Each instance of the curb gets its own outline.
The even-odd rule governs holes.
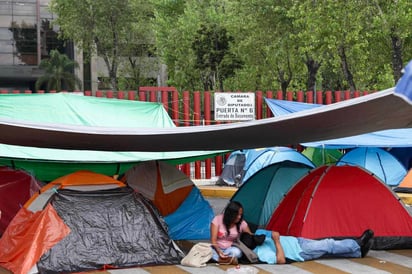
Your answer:
[[[224,198],[231,198],[236,191],[238,191],[236,187],[221,186],[211,185],[199,185],[197,186],[204,197]]]

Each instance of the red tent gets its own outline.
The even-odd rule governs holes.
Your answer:
[[[40,190],[39,184],[34,177],[26,172],[19,170],[15,170],[6,166],[2,166],[0,169],[0,235],[2,235],[12,219],[16,215],[19,210],[29,199],[33,194]]]
[[[366,229],[371,228],[375,233],[374,249],[412,248],[412,217],[404,205],[388,186],[364,169],[356,166],[323,166],[313,170],[298,181],[276,208],[268,224],[267,229],[279,231],[280,234],[298,236],[315,239],[329,237],[339,238],[344,237],[357,237]]]

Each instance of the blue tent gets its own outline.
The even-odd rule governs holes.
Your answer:
[[[237,150],[232,152],[227,160],[223,171],[216,184],[224,182],[229,185],[233,185],[240,186],[258,171],[271,164],[286,161],[301,163],[311,167],[315,167],[315,164],[311,160],[301,153],[292,148],[276,146],[276,147]],[[236,161],[243,164],[240,172],[239,167],[235,165]]]
[[[412,167],[412,147],[395,147],[390,149],[387,151],[397,158],[406,169],[407,170],[411,169]]]
[[[169,235],[172,240],[205,240],[210,239],[210,224],[214,216],[213,210],[208,202],[201,194],[197,187],[193,187],[192,191],[179,207],[176,211],[164,217],[165,221],[169,228]]]
[[[403,165],[390,153],[380,148],[376,148],[372,147],[370,148],[360,147],[352,150],[343,155],[336,164],[338,166],[349,165],[353,165],[362,167],[366,169],[372,173],[379,178],[389,186],[397,186],[402,180],[406,175],[407,172]]]
[[[316,167],[306,156],[292,148],[286,147],[268,147],[270,148],[251,149],[245,150],[246,160],[243,170],[244,174],[242,179],[242,183],[246,181],[254,174],[263,168],[269,165],[274,163],[278,163],[284,161],[289,161],[301,163],[311,167]]]

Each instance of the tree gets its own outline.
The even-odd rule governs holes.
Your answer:
[[[73,74],[73,70],[78,67],[78,63],[72,60],[65,54],[61,54],[56,50],[51,50],[49,59],[43,59],[38,67],[46,72],[44,75],[37,79],[35,86],[38,91],[43,84],[47,84],[47,91],[53,90],[60,91],[64,88],[71,90],[75,90],[76,88],[81,86],[81,82],[79,78]]]
[[[388,1],[373,0],[369,10],[372,16],[372,25],[371,32],[373,33],[372,38],[376,43],[380,49],[388,49],[384,55],[386,60],[390,60],[394,84],[398,81],[401,76],[401,71],[404,66],[404,58],[411,58],[412,56],[410,53],[412,38],[412,32],[410,27],[412,23],[412,2],[408,0]]]
[[[196,58],[195,67],[201,71],[201,77],[203,84],[205,90],[212,90],[216,88],[222,91],[224,90],[223,83],[226,78],[234,74],[234,70],[241,67],[241,63],[237,57],[229,53],[230,43],[233,39],[232,37],[228,35],[226,29],[214,23],[210,24],[202,24],[194,37],[192,44],[192,48],[194,51]]]
[[[145,66],[158,65],[136,57],[142,46],[150,48],[167,68],[169,85],[175,86],[178,90],[219,89],[237,90],[302,89],[310,90],[321,89],[383,89],[392,84],[391,77],[396,81],[399,77],[404,60],[412,57],[410,26],[412,22],[411,1],[357,0],[338,1],[334,0],[253,0],[245,1],[223,0],[176,0],[172,1],[156,0],[52,0],[52,10],[59,16],[56,22],[61,26],[63,37],[70,38],[88,54],[96,53],[105,60],[113,88],[120,84],[127,87],[140,83]]]
[[[133,52],[132,47],[150,42],[151,29],[144,24],[149,24],[153,15],[153,11],[149,2],[144,0],[52,0],[50,4],[51,11],[58,16],[55,21],[60,27],[62,37],[74,41],[77,47],[83,50],[86,56],[90,56],[96,54],[104,60],[110,80],[111,88],[117,91],[118,87],[118,73],[119,65],[129,57]]]
[[[230,34],[234,37],[233,50],[241,53],[240,56],[244,64],[243,68],[238,70],[231,84],[240,84],[251,89],[281,89],[285,92],[292,83],[295,87],[299,86],[297,79],[301,73],[302,69],[297,66],[297,46],[293,43],[292,36],[294,31],[291,18],[287,12],[290,7],[290,1],[272,1],[268,0],[258,1],[254,0],[245,2],[235,1],[230,1],[227,9],[226,24]]]

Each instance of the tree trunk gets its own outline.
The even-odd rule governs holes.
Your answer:
[[[307,91],[316,91],[316,79],[317,73],[320,67],[321,63],[318,62],[307,56],[306,62],[307,70],[308,68],[307,83]]]
[[[349,68],[346,55],[345,48],[343,45],[340,45],[338,49],[338,53],[341,59],[341,65],[344,76],[347,81],[352,92],[356,90],[356,87],[353,78],[353,76]]]
[[[393,75],[395,84],[397,83],[400,78],[402,74],[401,72],[403,67],[402,56],[402,42],[401,38],[397,35],[393,33],[391,34],[392,52],[392,63]]]
[[[105,63],[109,74],[109,76],[111,87],[112,90],[117,91],[117,64],[114,62],[110,63],[109,59],[106,54],[105,56],[104,54],[103,59]]]
[[[283,94],[286,94],[287,89],[291,81],[292,77],[293,74],[291,69],[289,55],[287,58],[287,73],[282,69],[279,66],[278,69],[278,79],[281,85],[281,87]],[[287,77],[284,76],[287,74]]]

